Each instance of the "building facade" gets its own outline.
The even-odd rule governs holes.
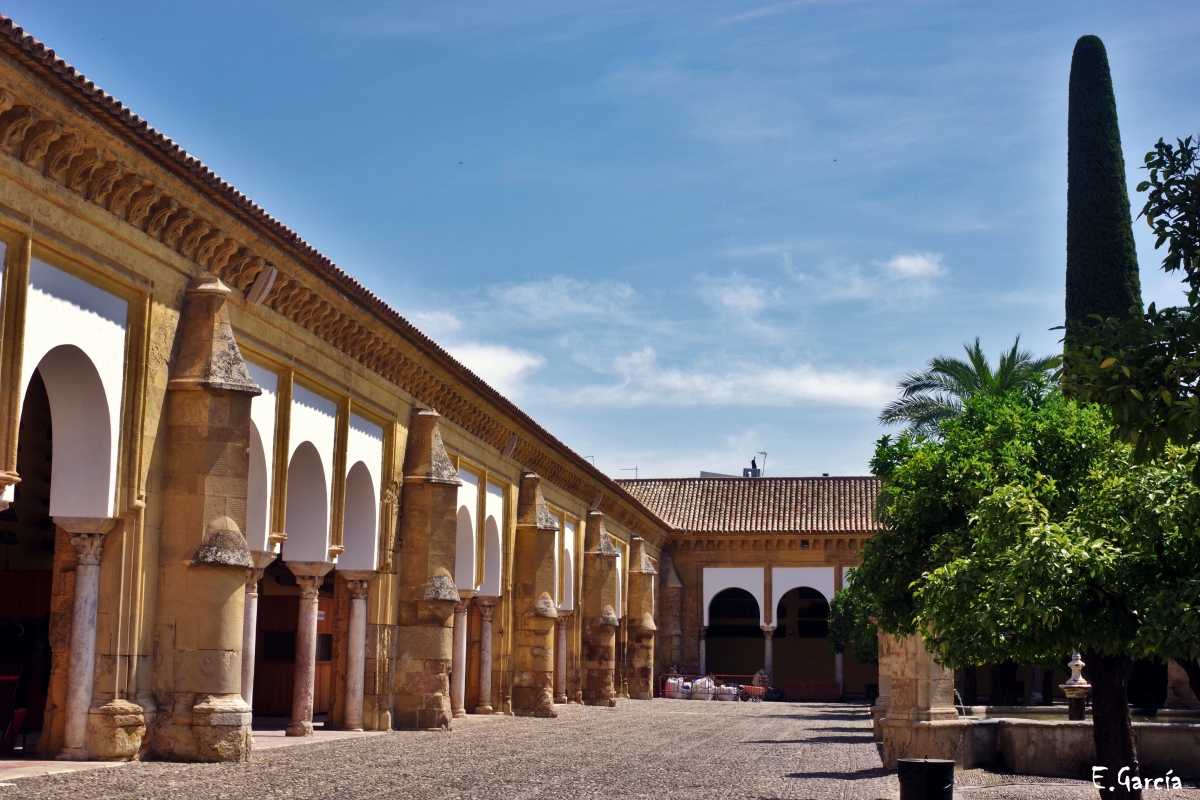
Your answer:
[[[870,685],[878,682],[876,666],[859,663],[851,654],[834,656],[827,643],[828,601],[844,586],[847,568],[858,565],[861,546],[877,529],[872,515],[880,484],[874,477],[798,477],[764,478],[704,477],[681,479],[618,480],[622,487],[656,513],[673,529],[670,544],[661,562],[662,607],[659,613],[658,671],[706,674],[750,675],[764,669],[789,700],[834,700],[849,694],[866,694]]]
[[[631,671],[625,661],[628,637],[653,631],[654,575],[670,530],[637,500],[562,444],[313,248],[6,19],[0,20],[0,238],[4,287],[0,298],[1,514],[0,618],[6,639],[0,669],[19,676],[42,754],[74,759],[242,760],[252,745],[252,714],[284,715],[294,736],[311,734],[314,715],[327,714],[331,726],[369,729],[446,727],[466,712],[554,716],[554,702],[612,703],[623,694],[649,697],[649,668]]]

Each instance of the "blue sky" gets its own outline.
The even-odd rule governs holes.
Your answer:
[[[902,374],[978,335],[992,355],[1018,335],[1035,353],[1057,350],[1064,281],[1067,82],[1072,46],[1079,35],[1097,33],[1109,48],[1133,202],[1141,158],[1158,138],[1200,133],[1200,5],[1094,2],[562,2],[558,0],[384,3],[18,2],[3,12],[275,215],[420,326],[581,454],[615,477],[680,476],[739,471],[756,451],[768,451],[768,474],[862,474],[882,429],[874,420]],[[1182,296],[1177,282],[1163,275],[1145,223],[1136,223],[1145,299],[1173,305]]]

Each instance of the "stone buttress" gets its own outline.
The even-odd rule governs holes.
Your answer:
[[[654,619],[654,596],[657,572],[646,552],[645,539],[634,535],[631,540],[631,552],[629,576],[628,633],[626,668],[628,692],[631,699],[653,699],[654,642],[657,629]]]
[[[668,549],[664,549],[661,556],[659,590],[660,604],[658,618],[661,624],[659,632],[661,651],[658,656],[661,667],[664,672],[679,672],[682,667],[682,585],[674,566],[674,561]]]
[[[247,511],[251,398],[262,393],[252,380],[235,341],[226,304],[230,290],[212,274],[193,279],[187,291],[178,334],[179,346],[167,393],[163,520],[161,537],[154,686],[158,704],[152,750],[157,758],[187,761],[246,761],[250,751],[251,710],[241,696],[242,631],[246,570],[254,566],[243,535]]]
[[[438,426],[439,414],[431,409],[417,409],[412,414],[403,469],[402,514],[400,524],[398,624],[396,630],[397,659],[394,665],[394,727],[402,729],[449,728],[452,717],[449,678],[452,662],[453,608],[460,600],[452,575],[455,565],[457,520],[457,492],[461,483],[444,447]]]
[[[556,562],[555,549],[558,524],[546,507],[541,490],[541,478],[533,473],[521,473],[519,489],[513,566],[514,604],[514,666],[512,710],[518,716],[557,717],[553,706],[554,658],[554,643],[557,615],[555,593]]]
[[[615,684],[616,634],[619,623],[615,608],[617,602],[618,582],[617,562],[618,552],[611,542],[604,525],[604,513],[589,510],[586,521],[582,595],[582,692],[584,703],[590,705],[616,706],[616,689]]]

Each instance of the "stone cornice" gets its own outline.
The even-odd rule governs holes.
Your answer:
[[[501,451],[517,436],[513,459],[562,489],[584,500],[602,494],[600,510],[660,548],[667,540],[667,528],[651,511],[542,427],[299,236],[90,81],[6,18],[0,15],[0,50],[33,75],[0,88],[0,150],[43,175],[46,180],[96,205],[246,295],[266,269],[278,274],[261,303],[396,385],[467,432]],[[15,84],[29,84],[26,93]]]

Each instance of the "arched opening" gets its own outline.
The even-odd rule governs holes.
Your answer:
[[[706,669],[709,673],[720,674],[751,675],[764,667],[764,635],[760,626],[760,609],[758,601],[750,592],[739,588],[728,588],[716,594],[710,602],[708,612],[709,623],[706,635]]]
[[[326,473],[317,449],[311,442],[305,441],[296,447],[289,465],[287,486],[286,525],[287,539],[283,546],[283,558],[289,561],[323,562],[328,560],[328,538],[329,512]]]
[[[248,488],[247,501],[247,544],[251,550],[264,550],[268,549],[269,525],[269,508],[270,488],[268,484],[266,454],[261,436],[255,423],[251,420],[250,427]]]
[[[0,683],[0,732],[16,721],[25,735],[15,741],[20,755],[33,754],[37,733],[42,730],[52,666],[51,635],[52,580],[55,558],[68,559],[73,555],[64,533],[60,539],[50,516],[50,509],[55,440],[49,399],[42,375],[35,370],[28,384],[20,418],[17,470],[23,481],[14,488],[12,504],[0,513],[0,550],[3,554],[0,575]],[[57,627],[70,626],[69,613],[53,620]],[[64,662],[67,653],[57,654]]]
[[[475,531],[471,511],[464,505],[459,508],[457,515],[456,538],[455,582],[457,589],[471,591],[475,589]]]
[[[779,600],[776,611],[776,628],[773,640],[773,685],[784,690],[788,682],[825,683],[836,682],[835,658],[827,643],[829,611],[828,601],[822,593],[809,587],[799,587],[786,592]]]
[[[338,570],[375,570],[377,554],[378,502],[373,478],[367,465],[360,461],[350,469],[346,481],[343,538],[344,551],[338,559]]]
[[[42,378],[52,417],[56,421],[51,481],[57,489],[51,501],[50,515],[67,517],[112,517],[116,452],[106,392],[99,373],[87,353],[72,345],[61,345],[50,350],[38,365],[36,372]]]
[[[500,595],[500,583],[502,554],[500,534],[495,517],[489,515],[485,524],[484,573],[484,580],[479,590],[479,596],[496,597]]]

